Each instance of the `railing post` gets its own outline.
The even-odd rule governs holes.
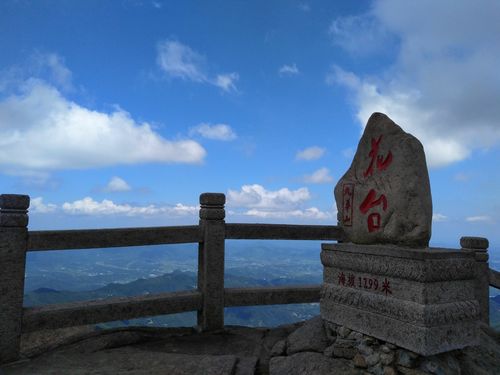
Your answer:
[[[224,328],[224,269],[225,235],[225,212],[224,208],[225,200],[225,195],[220,193],[204,193],[200,195],[200,225],[203,235],[203,242],[199,244],[198,283],[198,288],[202,294],[203,303],[202,308],[198,313],[198,329],[202,331],[216,330]]]
[[[481,321],[489,325],[489,269],[488,258],[489,260],[488,251],[489,243],[488,239],[480,237],[461,237],[460,242],[463,251],[471,251],[475,253],[476,266],[475,273],[475,296],[479,303],[481,314]]]
[[[28,219],[27,210],[29,206],[29,196],[25,195],[1,194],[0,199],[0,314],[0,364],[17,360],[20,354],[20,345],[24,290],[25,268],[28,234],[27,229]]]

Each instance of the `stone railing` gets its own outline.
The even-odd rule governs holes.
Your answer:
[[[0,194],[0,363],[16,360],[19,356],[21,334],[38,330],[59,328],[166,314],[197,311],[198,328],[204,331],[224,328],[224,307],[319,302],[320,296],[320,285],[307,285],[280,287],[236,288],[224,288],[225,239],[300,240],[340,240],[343,232],[338,226],[262,224],[225,224],[225,194],[205,193],[200,195],[199,225],[184,226],[82,230],[27,231],[29,198],[25,195]],[[31,251],[65,250],[168,244],[198,243],[198,288],[193,291],[183,291],[151,295],[57,304],[26,308],[23,303],[26,252]]]
[[[316,240],[331,241],[342,240],[343,232],[340,227],[329,225],[225,224],[225,195],[218,193],[205,193],[200,195],[199,225],[184,226],[81,230],[27,231],[28,220],[29,196],[6,194],[0,196],[0,363],[16,360],[19,356],[21,334],[44,329],[51,329],[151,316],[196,311],[198,328],[203,331],[222,329],[224,325],[224,307],[320,302],[320,285],[307,285],[280,287],[224,288],[225,239],[298,240]],[[193,291],[163,293],[152,295],[77,302],[26,308],[23,304],[26,252],[31,251],[66,250],[168,244],[198,243],[198,288]],[[488,285],[500,286],[499,273],[488,268],[487,240],[464,236],[460,242],[464,251],[475,251],[477,264],[476,294],[482,309],[484,322],[488,320]]]

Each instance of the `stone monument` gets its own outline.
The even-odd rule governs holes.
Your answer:
[[[429,179],[422,145],[415,137],[405,132],[384,114],[374,113],[369,119],[351,166],[335,187],[335,197],[339,213],[339,223],[345,234],[345,242],[334,244],[323,244],[321,256],[324,272],[320,306],[323,319],[389,342],[423,355],[430,355],[477,344],[480,309],[475,295],[474,280],[475,259],[471,253],[456,250],[427,248],[431,233],[432,207]]]
[[[350,167],[335,187],[335,198],[338,209],[338,221],[342,226],[349,242],[361,244],[384,243],[418,247],[424,247],[428,245],[431,234],[432,204],[429,179],[423,146],[417,138],[405,132],[388,117],[381,113],[374,113],[369,119]]]

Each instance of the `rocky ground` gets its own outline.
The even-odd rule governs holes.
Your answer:
[[[270,374],[274,375],[313,374],[402,374],[406,375],[435,374],[483,375],[490,374],[500,374],[500,335],[482,326],[480,346],[429,357],[424,357],[343,327],[325,323],[317,317],[303,323],[270,329],[260,328],[228,327],[221,332],[199,333],[190,328],[134,328],[94,331],[90,327],[33,334],[23,338],[23,360],[0,367],[0,375],[23,374],[37,375],[54,374],[145,374],[206,374],[223,375]]]

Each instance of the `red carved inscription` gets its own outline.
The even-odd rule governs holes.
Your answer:
[[[383,171],[389,167],[393,160],[393,156],[391,151],[388,152],[387,156],[379,155],[379,150],[383,135],[379,135],[378,139],[372,138],[371,141],[371,148],[369,153],[370,163],[368,167],[363,173],[364,177],[372,176],[375,168],[379,171]],[[359,207],[360,212],[365,215],[374,207],[381,205],[383,211],[387,211],[388,203],[386,196],[382,192],[377,198],[377,193],[374,188],[370,190]],[[382,218],[380,212],[373,212],[368,215],[367,220],[367,228],[370,233],[380,229],[382,225]]]
[[[345,183],[342,188],[343,190],[343,199],[342,222],[344,226],[352,226],[353,203],[354,191],[354,183]]]
[[[376,198],[377,192],[373,189],[371,189],[368,193],[364,200],[361,204],[359,208],[362,213],[365,214],[373,207],[377,206],[381,204],[382,204],[382,209],[385,211],[387,208],[387,200],[384,194],[381,194],[379,198]]]
[[[390,282],[387,278],[380,282],[378,278],[356,276],[355,274],[349,273],[347,275],[343,272],[338,273],[338,285],[346,287],[357,288],[376,291],[383,293],[387,296],[392,293]]]
[[[376,141],[373,137],[371,140],[371,149],[369,153],[369,157],[371,158],[370,163],[367,169],[363,173],[364,177],[371,176],[373,174],[374,166],[376,166],[377,170],[382,171],[388,168],[392,161],[393,156],[390,150],[386,157],[378,154],[380,145],[383,135],[380,135]]]

